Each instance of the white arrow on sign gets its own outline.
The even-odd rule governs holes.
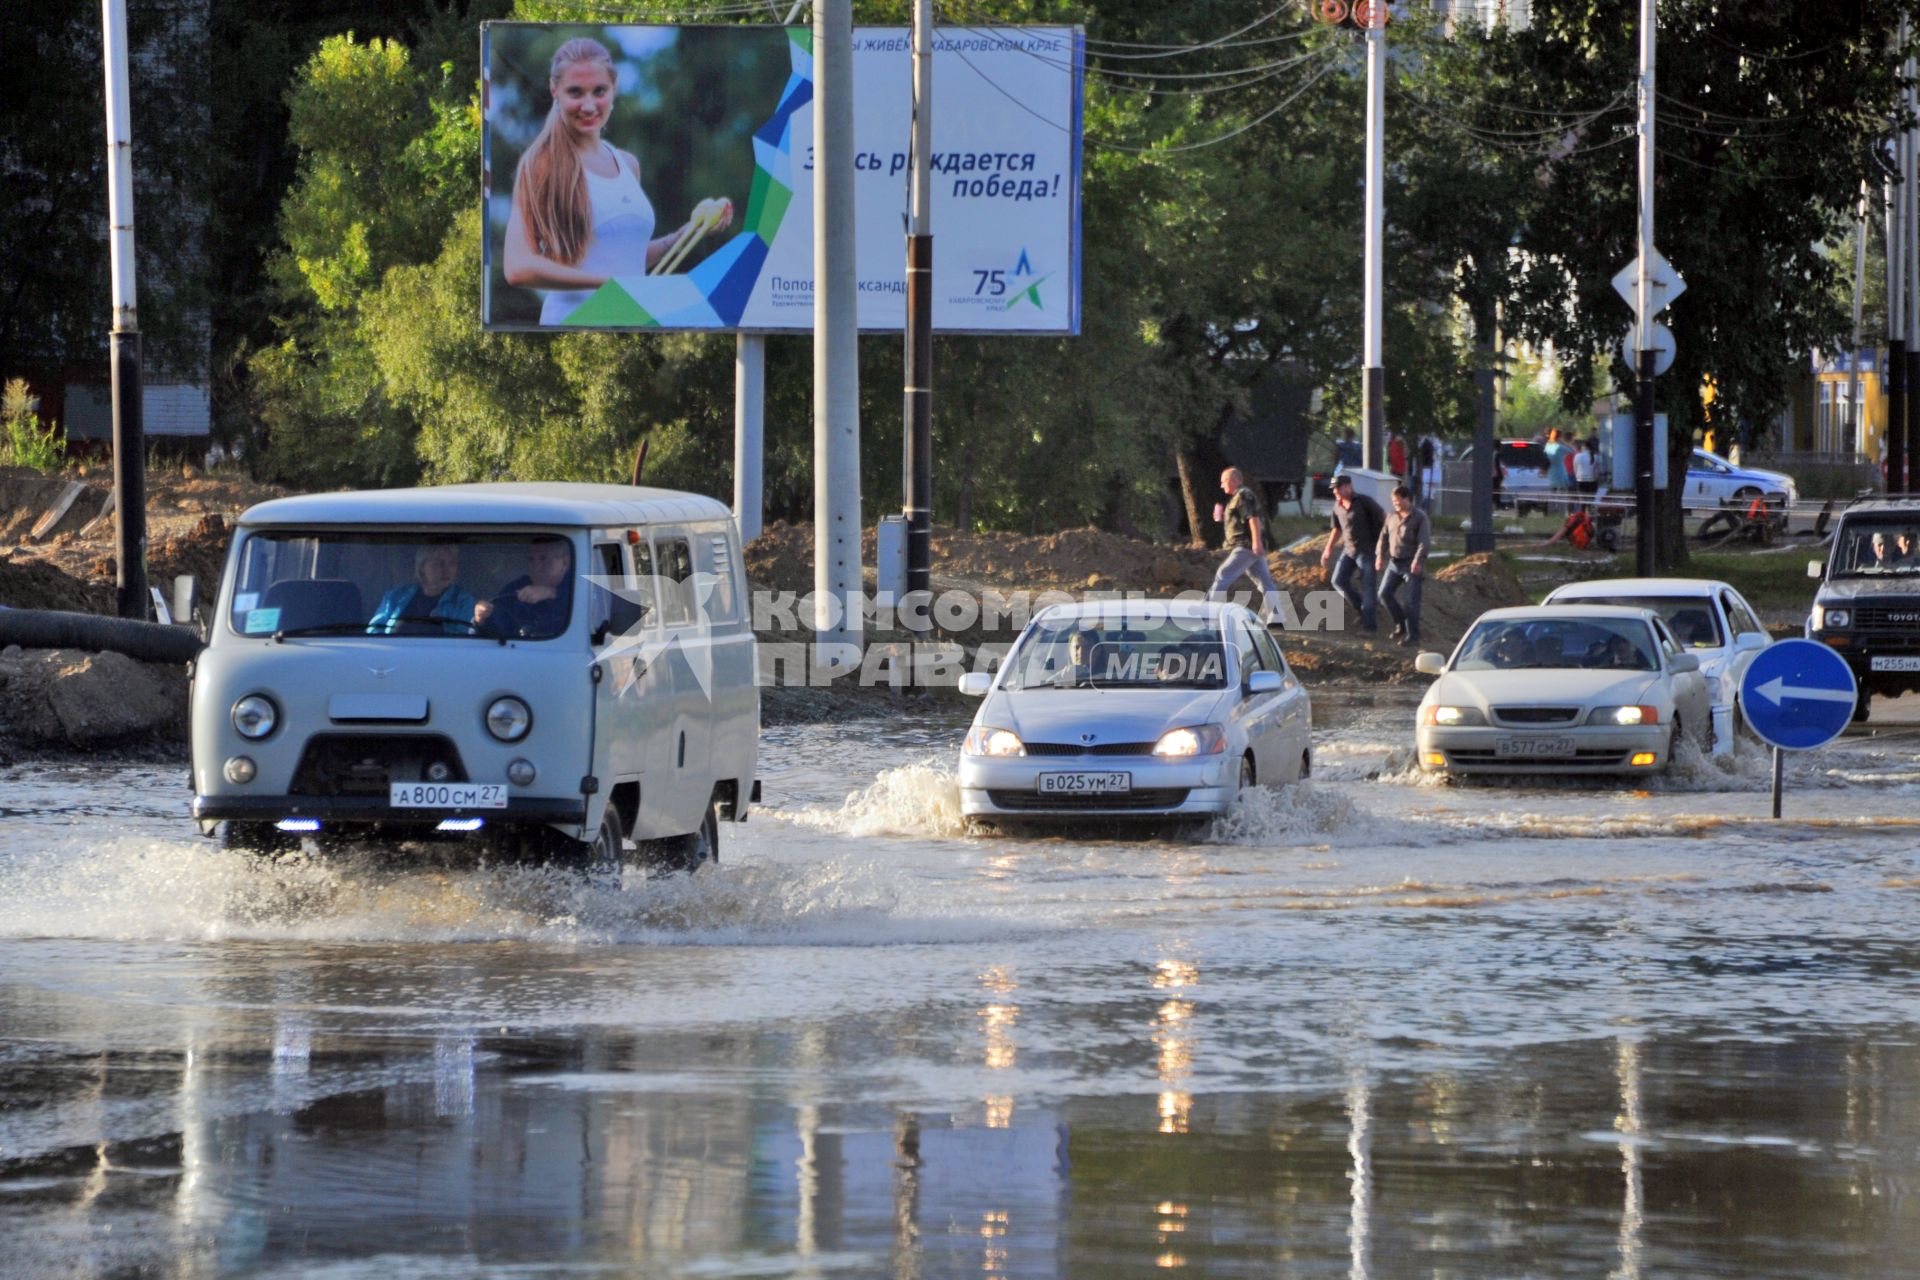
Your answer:
[[[1653,326],[1652,345],[1650,349],[1655,353],[1654,371],[1655,377],[1665,374],[1673,364],[1677,348],[1673,332],[1664,325],[1657,322]],[[1621,339],[1619,351],[1622,361],[1638,374],[1638,355],[1634,347],[1638,330],[1630,329]]]
[[[1755,687],[1754,692],[1777,705],[1781,704],[1783,698],[1790,697],[1806,700],[1852,704],[1856,700],[1854,694],[1844,690],[1839,690],[1786,685],[1783,677],[1777,677]]]
[[[1652,312],[1657,315],[1686,290],[1686,284],[1656,248],[1649,252],[1648,264],[1651,278],[1650,289]],[[1639,259],[1628,262],[1612,279],[1612,285],[1631,310],[1638,312]]]

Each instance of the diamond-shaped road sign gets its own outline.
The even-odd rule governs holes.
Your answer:
[[[1650,249],[1648,262],[1651,278],[1650,296],[1653,314],[1657,315],[1686,290],[1686,285],[1673,268],[1656,249]],[[1612,286],[1638,318],[1638,303],[1639,261],[1637,257],[1620,270],[1612,279]]]

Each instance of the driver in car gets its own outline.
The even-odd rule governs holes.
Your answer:
[[[1532,647],[1519,629],[1507,629],[1498,636],[1489,655],[1489,660],[1494,667],[1500,669],[1512,669],[1530,665],[1532,661]]]
[[[1058,687],[1070,688],[1087,686],[1091,681],[1091,652],[1098,639],[1097,632],[1090,630],[1076,630],[1069,636],[1068,645],[1069,665],[1056,674],[1051,683]]]

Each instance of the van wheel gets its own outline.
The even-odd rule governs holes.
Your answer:
[[[1302,756],[1298,777],[1298,781],[1307,781],[1312,775],[1312,761],[1310,751],[1305,751]]]
[[[665,872],[694,872],[704,865],[718,862],[720,854],[719,820],[717,806],[710,802],[705,811],[699,829],[686,835],[649,842],[647,861],[650,867]]]
[[[225,849],[265,861],[271,861],[283,854],[299,850],[299,841],[297,837],[280,830],[271,822],[228,820],[222,834],[222,844]]]
[[[621,882],[625,858],[625,841],[618,809],[609,802],[594,838],[585,842],[562,838],[557,841],[550,860],[555,864],[577,872],[591,883],[618,888]]]
[[[1858,694],[1852,717],[1852,723],[1864,723],[1869,721],[1871,694],[1862,689]]]

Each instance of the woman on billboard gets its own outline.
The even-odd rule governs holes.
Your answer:
[[[616,78],[610,53],[594,39],[577,38],[564,43],[552,57],[549,80],[553,103],[543,127],[517,166],[504,250],[503,273],[508,284],[546,291],[539,322],[557,326],[608,279],[678,269],[702,237],[730,226],[734,210],[726,198],[702,200],[686,223],[667,235],[655,237],[656,214],[640,183],[636,156],[616,149],[602,137],[616,101]]]

